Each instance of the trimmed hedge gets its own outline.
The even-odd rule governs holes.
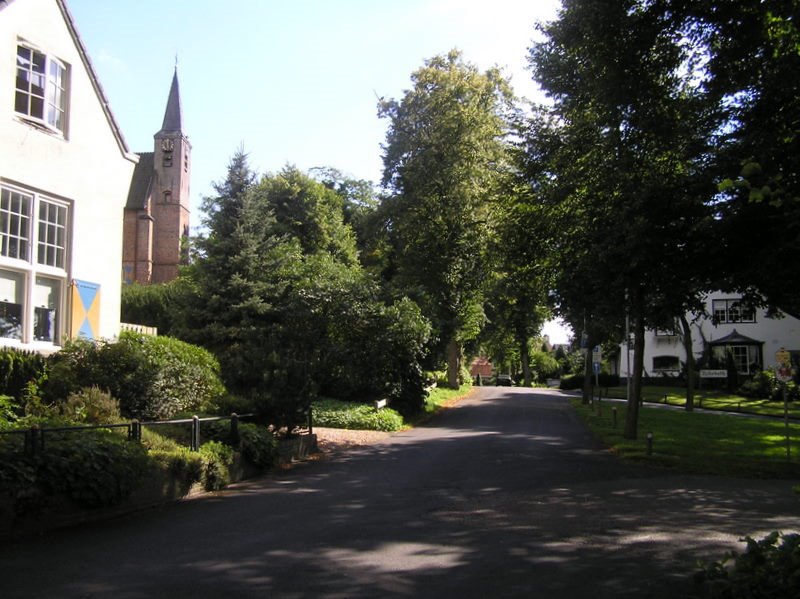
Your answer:
[[[583,389],[584,376],[579,374],[574,375],[567,375],[561,378],[559,386],[560,390],[568,390]],[[620,382],[620,376],[604,373],[599,373],[599,386],[604,388],[619,386]],[[595,377],[592,375],[592,386],[595,382]]]

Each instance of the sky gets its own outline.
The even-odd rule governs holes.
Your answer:
[[[467,61],[484,70],[493,66],[501,67],[519,96],[541,101],[542,96],[527,69],[527,51],[536,35],[535,24],[555,18],[559,0],[226,0],[66,0],[118,123],[132,152],[153,151],[153,135],[160,129],[176,61],[180,85],[184,130],[192,145],[191,216],[194,231],[201,222],[200,199],[213,193],[212,182],[223,180],[230,157],[241,147],[249,154],[251,168],[261,173],[276,172],[289,163],[305,171],[314,167],[333,167],[352,177],[379,182],[382,174],[382,149],[388,122],[377,115],[378,98],[399,99],[411,85],[410,76],[428,59],[457,47]]]

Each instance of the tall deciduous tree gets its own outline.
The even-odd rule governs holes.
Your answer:
[[[481,74],[475,66],[464,62],[459,52],[453,51],[447,55],[434,57],[412,75],[412,86],[400,101],[386,100],[379,104],[380,115],[390,120],[384,151],[384,183],[394,194],[390,231],[399,285],[418,301],[433,323],[441,343],[446,347],[449,386],[458,387],[462,344],[477,335],[482,317],[481,298],[486,274],[486,247],[491,203],[498,193],[498,177],[506,162],[504,136],[508,130],[505,115],[511,101],[511,94],[506,81],[496,68]]]
[[[530,60],[536,77],[553,99],[560,140],[553,164],[555,211],[569,226],[563,254],[558,260],[566,288],[572,290],[563,298],[574,303],[573,319],[584,300],[577,300],[580,285],[592,291],[593,305],[604,320],[621,322],[627,302],[634,333],[633,383],[625,430],[627,438],[636,438],[644,351],[644,328],[669,311],[676,317],[698,296],[700,275],[687,277],[688,259],[697,256],[698,231],[709,217],[701,170],[707,152],[703,98],[686,75],[687,59],[680,30],[670,24],[664,3],[639,0],[565,0],[557,20],[543,27],[546,39],[533,47]]]

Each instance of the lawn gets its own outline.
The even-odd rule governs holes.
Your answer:
[[[763,399],[754,399],[723,391],[711,390],[695,390],[695,406],[706,409],[728,411],[764,415],[779,416],[783,417],[784,411],[784,405],[782,401],[770,401]],[[686,392],[685,387],[645,386],[642,391],[643,400],[647,402],[665,403],[681,407],[685,406]],[[607,397],[622,399],[626,398],[626,386],[603,388],[603,396]],[[796,402],[789,402],[789,414],[790,418],[800,419],[800,405]]]
[[[583,404],[579,399],[573,399],[573,405],[595,435],[615,453],[625,458],[643,461],[680,472],[763,478],[789,478],[800,479],[800,423],[790,424],[791,460],[787,460],[784,422],[779,419],[761,419],[719,414],[712,414],[644,407],[639,410],[638,440],[629,440],[622,437],[626,412],[625,403],[603,403],[602,416],[597,416],[596,410]],[[653,432],[652,455],[647,455],[647,432]],[[617,409],[617,426],[613,424],[612,407]]]

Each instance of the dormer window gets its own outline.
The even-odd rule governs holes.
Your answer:
[[[27,119],[63,134],[66,128],[67,87],[67,66],[55,58],[26,45],[19,44],[17,48],[15,111]]]

